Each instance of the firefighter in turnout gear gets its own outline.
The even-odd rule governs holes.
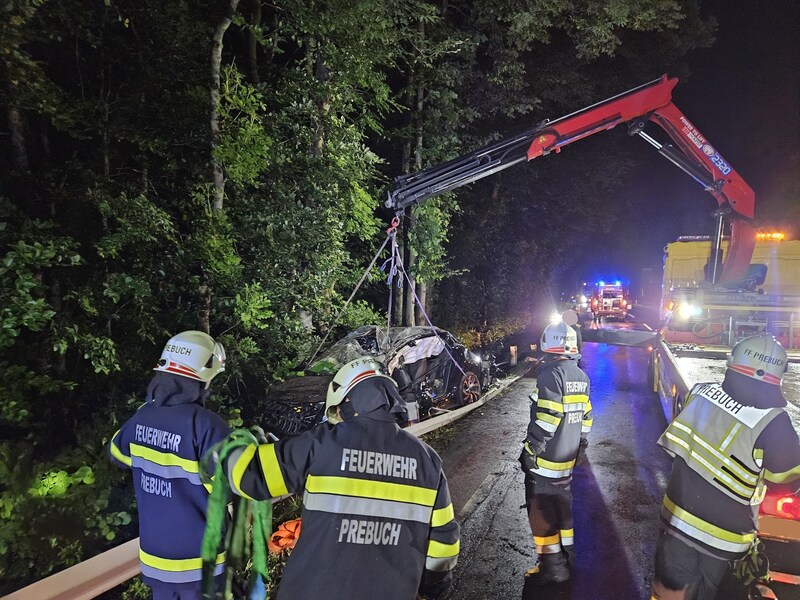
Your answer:
[[[230,433],[229,427],[219,416],[204,407],[211,380],[225,368],[225,348],[201,331],[183,331],[168,341],[155,368],[156,373],[148,386],[145,404],[114,434],[108,446],[108,452],[113,463],[132,470],[139,517],[141,570],[144,582],[152,588],[154,600],[199,600],[201,596],[201,549],[209,491],[201,482],[199,461],[206,451]],[[217,557],[216,575],[221,575],[224,569],[224,553]]]
[[[252,445],[233,452],[225,465],[232,491],[247,498],[264,499],[289,493],[302,494],[302,532],[284,570],[278,593],[279,600],[322,598],[329,600],[414,600],[418,594],[424,598],[442,600],[448,597],[459,550],[459,531],[440,457],[431,448],[398,426],[398,416],[405,422],[407,413],[394,381],[382,372],[381,364],[370,358],[362,358],[344,365],[334,377],[327,391],[326,416],[332,427],[324,424],[297,436],[272,444]]]
[[[768,484],[786,484],[800,479],[800,443],[790,420],[780,385],[788,364],[786,352],[772,336],[747,337],[732,348],[723,382],[698,384],[690,391],[684,408],[657,442],[675,459],[661,508],[662,530],[657,547],[652,598],[659,600],[713,600],[730,562],[743,557],[755,546],[758,510]]]
[[[572,499],[570,487],[572,472],[581,448],[585,447],[592,424],[589,377],[576,365],[579,356],[575,331],[564,322],[548,325],[541,338],[541,348],[546,354],[537,374],[537,389],[531,396],[531,417],[520,460],[525,476],[526,504],[539,563],[525,575],[537,575],[539,584],[559,583],[567,580],[570,575],[568,566],[574,566]]]

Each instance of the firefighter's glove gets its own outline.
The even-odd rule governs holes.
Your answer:
[[[534,469],[538,468],[538,454],[533,451],[529,442],[527,440],[523,445],[523,447],[519,459],[522,471],[530,475]]]
[[[585,456],[585,451],[589,444],[588,439],[581,437],[579,443],[579,445],[576,457],[576,462],[580,462]]]

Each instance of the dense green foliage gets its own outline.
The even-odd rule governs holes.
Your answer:
[[[0,132],[0,366],[4,377],[0,400],[0,594],[74,563],[137,533],[129,480],[106,464],[102,446],[140,402],[150,367],[170,333],[205,326],[228,348],[228,370],[216,382],[218,408],[235,424],[256,418],[268,383],[297,370],[325,333],[383,238],[382,198],[390,176],[448,159],[476,146],[677,69],[684,53],[710,41],[713,25],[700,18],[692,0],[523,0],[396,0],[314,0],[242,1],[224,38],[216,134],[210,126],[212,33],[224,17],[227,3],[135,0],[11,0],[0,4],[0,101],[7,116]],[[588,142],[557,169],[551,160],[523,167],[416,209],[408,240],[416,258],[413,274],[429,286],[428,301],[442,325],[465,331],[485,320],[494,324],[523,322],[561,263],[569,259],[578,233],[608,226],[611,215],[595,210],[631,161],[611,143],[598,155]],[[386,289],[377,273],[338,326],[344,329],[386,317]],[[224,204],[216,204],[212,163],[225,173]]]

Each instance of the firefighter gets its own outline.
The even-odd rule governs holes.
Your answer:
[[[382,372],[382,365],[370,357],[351,361],[339,370],[328,387],[325,410],[328,423],[274,444],[252,445],[232,452],[225,466],[233,492],[247,498],[264,499],[302,491],[302,532],[284,570],[278,593],[278,599],[323,598],[330,600],[414,600],[418,594],[424,598],[442,600],[448,597],[459,550],[459,531],[440,457],[431,448],[397,425],[397,416],[406,412],[395,382]]]
[[[201,331],[184,331],[171,338],[167,343],[155,368],[156,373],[149,384],[145,403],[113,436],[108,446],[109,457],[119,466],[131,469],[139,517],[141,570],[143,581],[152,588],[154,600],[199,600],[201,596],[201,548],[209,490],[201,484],[199,462],[206,450],[229,435],[230,429],[221,417],[204,407],[212,379],[225,369],[225,352],[223,346]],[[224,569],[224,554],[219,554],[215,574],[221,575]]]
[[[531,396],[531,417],[520,460],[525,477],[526,504],[539,564],[527,572],[525,576],[537,574],[537,583],[544,585],[566,581],[575,560],[573,534],[572,497],[570,486],[572,471],[581,448],[585,447],[592,424],[589,377],[576,365],[579,358],[575,330],[563,322],[546,326],[540,342],[545,356],[537,374],[537,389]]]
[[[660,512],[662,527],[656,552],[652,598],[660,600],[676,599],[712,600],[731,562],[739,559],[755,548],[758,508],[764,496],[766,483],[784,484],[800,479],[800,443],[790,420],[780,385],[788,364],[786,352],[772,336],[763,335],[745,338],[732,348],[722,384],[712,383],[697,384],[690,392],[683,409],[657,442],[675,459]]]

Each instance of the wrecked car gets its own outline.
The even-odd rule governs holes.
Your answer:
[[[401,394],[406,401],[410,422],[415,422],[445,411],[474,402],[480,397],[483,385],[483,378],[480,357],[469,350],[447,331],[429,327],[392,327],[364,326],[352,332],[337,342],[306,369],[304,376],[294,377],[273,386],[269,391],[260,421],[266,431],[279,438],[296,435],[323,422],[326,391],[329,383],[339,368],[348,362],[364,356],[374,357],[387,367],[387,371],[398,384]]]

